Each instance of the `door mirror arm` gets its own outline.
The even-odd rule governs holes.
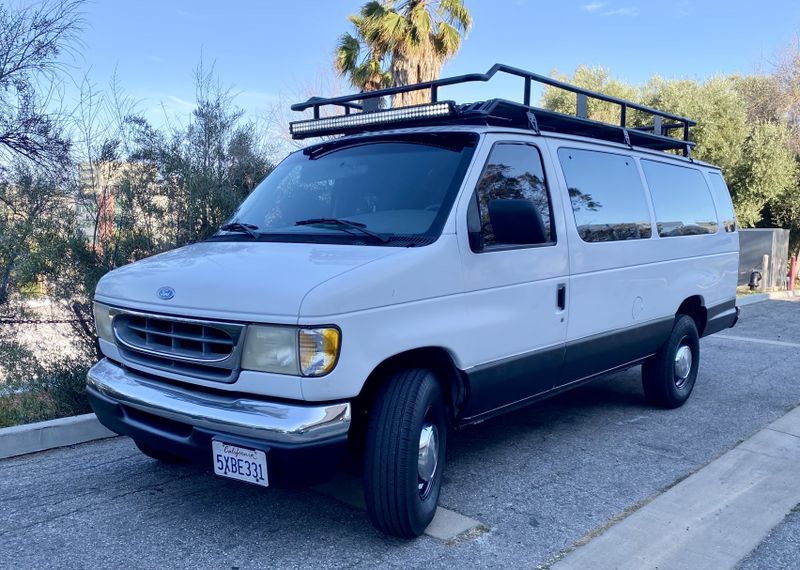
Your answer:
[[[483,251],[484,247],[483,235],[481,231],[469,231],[468,233],[469,243],[470,247],[473,252],[478,252]]]

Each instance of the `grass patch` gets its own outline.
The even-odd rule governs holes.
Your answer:
[[[738,287],[736,291],[736,296],[743,296],[760,294],[765,292],[759,289],[752,290],[747,287]]]

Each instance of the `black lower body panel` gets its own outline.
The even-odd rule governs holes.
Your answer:
[[[630,327],[592,336],[547,349],[477,367],[464,373],[469,387],[469,398],[460,415],[460,423],[472,423],[503,412],[509,411],[572,388],[601,374],[635,365],[658,351],[668,337],[674,324],[674,317],[669,317]]]
[[[319,483],[329,479],[338,469],[347,455],[347,436],[301,445],[278,444],[231,434],[214,432],[144,412],[121,404],[89,387],[87,393],[90,404],[101,423],[115,433],[128,436],[149,446],[203,465],[212,466],[211,442],[214,438],[235,445],[264,451],[267,456],[267,467],[270,486],[301,486]]]
[[[656,353],[668,338],[674,324],[674,316],[648,322],[643,324],[596,335],[569,342],[566,347],[565,362],[560,384],[569,384],[641,359]]]
[[[702,336],[707,336],[721,331],[734,326],[738,320],[739,316],[739,309],[735,304],[735,299],[730,300],[707,308],[707,322],[702,334]]]
[[[469,387],[469,396],[466,406],[462,412],[463,417],[473,417],[506,405],[552,389],[559,377],[564,357],[564,344],[554,347],[476,367],[466,373]]]

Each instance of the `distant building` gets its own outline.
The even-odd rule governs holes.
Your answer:
[[[105,161],[93,163],[87,162],[79,164],[79,190],[76,203],[80,226],[85,235],[94,245],[99,252],[113,238],[116,226],[115,221],[120,212],[118,206],[123,183],[129,181],[143,185],[150,194],[150,199],[164,208],[167,202],[166,196],[155,195],[158,189],[154,182],[154,168],[149,165],[126,162]],[[130,212],[125,212],[135,220],[145,217],[144,212],[135,208]]]

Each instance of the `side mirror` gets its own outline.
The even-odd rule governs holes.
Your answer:
[[[545,243],[547,240],[541,215],[531,200],[525,199],[492,199],[488,205],[488,212],[494,235],[497,243],[505,245],[528,245]]]

